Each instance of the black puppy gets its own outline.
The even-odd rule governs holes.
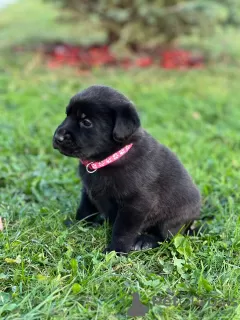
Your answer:
[[[91,222],[95,219],[93,213],[99,212],[104,215],[113,225],[112,239],[107,251],[128,252],[132,249],[136,250],[155,247],[159,241],[163,241],[181,231],[185,232],[193,220],[199,217],[200,209],[200,194],[186,170],[174,154],[166,147],[159,143],[140,126],[140,120],[133,104],[124,95],[109,87],[96,85],[90,87],[75,95],[70,101],[66,111],[67,117],[56,130],[53,140],[53,145],[64,155],[80,159],[79,170],[83,185],[80,205],[78,209],[76,218],[80,220],[84,219]],[[114,158],[108,158],[115,153]]]

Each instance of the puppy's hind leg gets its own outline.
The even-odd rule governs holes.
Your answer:
[[[176,234],[181,230],[181,227],[183,229],[183,233],[185,233],[185,227],[184,227],[180,224],[175,225],[174,221],[173,223],[164,223],[164,225],[154,227],[154,228],[149,229],[147,234],[142,234],[138,236],[134,244],[131,249],[133,251],[137,251],[155,248],[159,246],[159,242],[162,242],[169,239]]]

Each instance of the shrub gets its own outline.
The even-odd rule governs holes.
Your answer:
[[[213,32],[220,26],[225,26],[229,24],[239,24],[240,20],[240,7],[239,0],[206,0],[204,1],[176,0],[97,0],[48,0],[46,1],[58,2],[65,8],[70,10],[77,19],[87,18],[96,21],[99,26],[105,30],[108,44],[119,43],[127,46],[134,50],[141,46],[146,46],[164,42],[171,45],[177,37],[184,34],[191,34],[208,35]]]

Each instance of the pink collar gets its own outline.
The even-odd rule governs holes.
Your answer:
[[[80,160],[82,164],[86,166],[86,169],[88,173],[93,173],[99,169],[108,165],[114,162],[119,159],[129,151],[133,145],[134,144],[131,144],[127,145],[118,151],[105,159],[99,162],[84,161]]]

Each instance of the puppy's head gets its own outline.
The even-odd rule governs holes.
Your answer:
[[[63,155],[79,158],[83,160],[99,160],[108,155],[116,151],[121,147],[131,142],[135,133],[140,126],[140,121],[134,106],[124,95],[109,87],[95,85],[84,90],[72,97],[66,109],[66,118],[58,127],[55,132],[53,138],[53,146],[59,150]]]

